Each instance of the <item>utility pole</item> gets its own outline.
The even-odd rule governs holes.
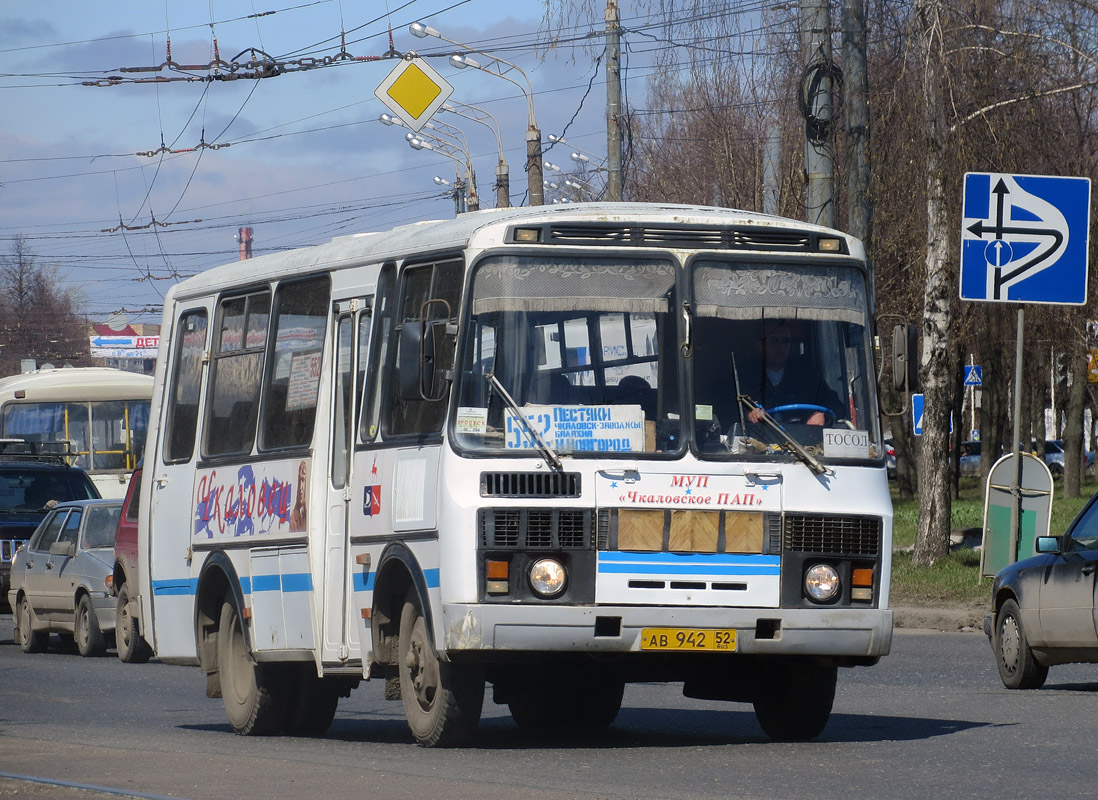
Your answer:
[[[871,243],[872,235],[872,204],[870,196],[870,173],[868,83],[866,64],[866,20],[864,0],[842,0],[841,11],[842,43],[844,76],[843,85],[847,149],[846,153],[848,213],[848,232],[863,241],[869,258],[870,289],[874,288]]]
[[[806,69],[800,90],[800,100],[806,123],[805,167],[807,184],[806,191],[806,221],[835,228],[834,179],[834,166],[828,143],[832,111],[832,62],[831,58],[829,4],[827,0],[802,0],[800,12],[802,43]]]
[[[606,33],[606,83],[607,101],[606,105],[607,127],[607,199],[619,203],[622,199],[622,147],[620,123],[621,117],[620,44],[620,14],[617,0],[607,0],[605,13]]]

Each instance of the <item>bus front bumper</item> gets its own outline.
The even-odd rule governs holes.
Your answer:
[[[444,604],[441,637],[442,650],[451,653],[475,651],[624,653],[641,651],[641,632],[647,628],[736,630],[736,653],[759,655],[791,655],[875,658],[889,654],[893,629],[893,612],[889,609],[770,609],[750,608],[587,606]]]

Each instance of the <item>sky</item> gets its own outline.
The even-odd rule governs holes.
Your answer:
[[[412,37],[408,24],[422,20],[452,40],[519,66],[529,78],[547,159],[568,171],[571,151],[605,157],[605,85],[596,47],[541,57],[536,46],[546,41],[541,0],[390,0],[389,4],[343,0],[117,0],[109,2],[50,0],[40,3],[4,3],[0,15],[0,259],[10,255],[14,238],[21,237],[39,264],[56,269],[62,287],[73,290],[90,322],[159,323],[162,299],[172,282],[237,259],[239,227],[253,228],[253,255],[322,243],[336,236],[454,215],[454,203],[433,177],[454,180],[455,164],[449,157],[409,148],[402,129],[381,124],[384,107],[373,92],[398,61],[379,57],[392,50],[420,52],[454,87],[453,100],[478,107],[497,119],[511,176],[512,205],[526,204],[526,97],[515,85],[475,69],[455,70],[443,56],[460,48],[437,39]],[[493,207],[497,139],[489,127],[445,113],[436,118],[457,126],[467,138],[484,207]],[[260,62],[266,57],[287,65],[284,74],[265,79],[211,80],[210,62]],[[643,97],[643,69],[626,75],[626,90]],[[593,25],[576,20],[581,33],[602,27],[601,18]],[[564,135],[567,144],[554,146],[547,134]],[[163,66],[168,61],[201,69],[182,70]],[[342,50],[354,58],[333,59]]]

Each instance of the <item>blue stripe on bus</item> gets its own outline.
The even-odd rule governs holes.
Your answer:
[[[618,562],[638,563],[642,562],[657,563],[702,563],[727,565],[738,564],[769,565],[776,566],[780,565],[780,556],[774,555],[742,554],[711,554],[701,553],[687,554],[664,552],[610,552],[604,551],[599,553],[599,563]]]
[[[152,581],[152,590],[154,595],[168,596],[183,595],[195,595],[197,588],[197,579],[184,578],[183,579]]]
[[[353,575],[353,591],[357,592],[374,591],[377,574],[376,572],[364,573],[360,572]],[[440,587],[439,569],[424,570],[424,576],[427,588],[436,588]]]
[[[312,581],[310,573],[294,573],[281,575],[281,589],[285,592],[303,592],[312,591],[313,587]]]
[[[242,594],[247,595],[256,592],[280,591],[285,592],[305,592],[314,590],[310,573],[295,573],[283,575],[261,575],[250,578],[246,576],[240,579]],[[153,595],[166,596],[195,595],[197,590],[197,579],[155,580],[152,585]]]
[[[759,555],[645,553],[599,553],[598,572],[605,574],[624,574],[715,575],[733,576],[738,575],[780,575],[780,557]]]

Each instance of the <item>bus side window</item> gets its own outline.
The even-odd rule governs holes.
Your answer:
[[[222,300],[219,311],[219,328],[215,331],[217,346],[212,358],[204,440],[205,454],[209,456],[249,453],[255,438],[268,321],[270,313],[270,291],[263,291]]]
[[[381,367],[383,355],[388,352],[394,304],[393,288],[395,281],[395,264],[389,263],[383,267],[379,277],[374,305],[374,311],[377,339],[369,353],[369,367],[362,377],[359,387],[361,400],[358,438],[359,442],[372,442],[377,436],[382,395],[381,384]],[[360,365],[365,364],[366,351],[364,347],[360,351]]]
[[[264,388],[263,421],[261,427],[260,448],[266,450],[308,445],[312,440],[317,405],[325,329],[328,316],[330,289],[327,276],[279,284],[275,297],[273,345]]]
[[[207,313],[204,309],[186,312],[181,316],[175,332],[176,340],[166,419],[167,434],[165,448],[165,461],[189,461],[193,452],[197,425],[203,358],[206,349]]]
[[[400,336],[395,333],[404,323],[419,324],[427,300],[446,302],[432,302],[426,305],[426,312],[431,320],[440,321],[445,309],[449,305],[450,321],[457,323],[464,262],[455,260],[407,268],[404,274],[394,334],[389,343],[390,352],[387,359],[387,398],[382,429],[386,436],[440,432],[446,409],[446,401],[408,400],[400,396],[399,357]],[[453,367],[454,339],[448,335],[438,346],[438,380],[443,380],[442,375]],[[442,387],[435,385],[436,394]]]

